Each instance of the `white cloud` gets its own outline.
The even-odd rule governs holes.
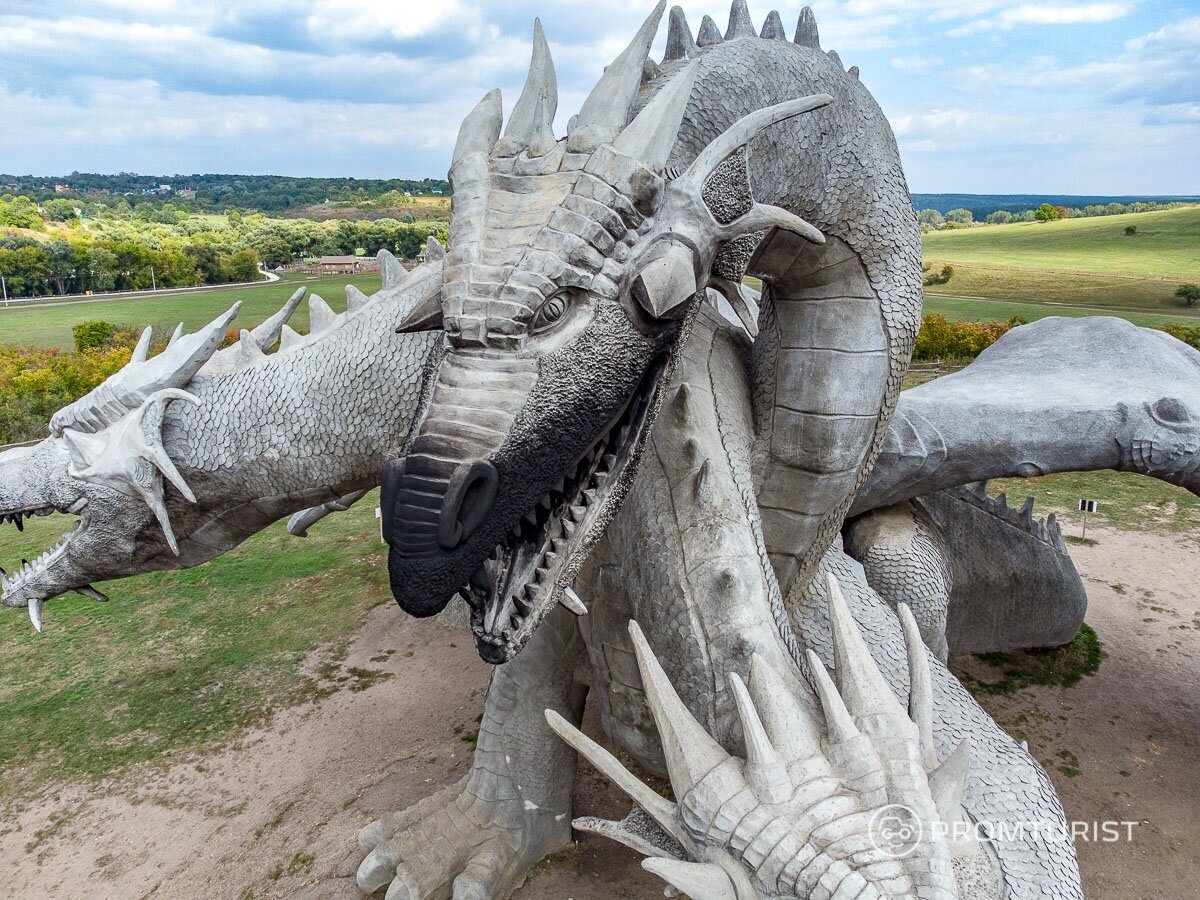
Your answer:
[[[930,56],[918,56],[898,57],[890,60],[890,64],[893,69],[908,74],[928,74],[943,65],[943,59],[938,56],[932,55]]]
[[[1059,25],[1103,23],[1124,17],[1132,13],[1136,7],[1132,3],[1110,2],[1096,2],[1079,4],[1041,3],[1037,4],[1027,3],[1004,9],[996,17],[977,20],[947,31],[948,36],[961,37],[993,30],[1009,30],[1020,25]]]

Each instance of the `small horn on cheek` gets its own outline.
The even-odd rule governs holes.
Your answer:
[[[657,319],[669,318],[678,313],[698,291],[694,260],[690,251],[680,246],[673,246],[670,251],[646,264],[634,279],[631,291],[633,297],[646,313]]]

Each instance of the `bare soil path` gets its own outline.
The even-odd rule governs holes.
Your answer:
[[[0,894],[13,898],[268,897],[353,898],[357,829],[385,810],[402,808],[460,777],[466,769],[488,674],[465,635],[430,622],[408,619],[388,604],[369,613],[344,665],[385,670],[394,676],[277,715],[271,727],[251,732],[219,750],[167,767],[148,767],[101,789],[65,786],[0,825]],[[1027,688],[1011,696],[985,697],[985,705],[1045,763],[1072,819],[1137,821],[1131,842],[1078,844],[1087,893],[1094,900],[1200,896],[1200,844],[1193,827],[1200,804],[1200,700],[1194,687],[1200,660],[1200,600],[1194,547],[1169,537],[1099,530],[1097,546],[1071,548],[1092,596],[1089,618],[1109,654],[1097,674],[1070,688]],[[583,899],[661,897],[661,885],[639,869],[635,855],[601,839],[583,838],[575,848],[539,866],[517,897]],[[619,817],[628,804],[594,772],[583,766],[576,795],[576,810]]]

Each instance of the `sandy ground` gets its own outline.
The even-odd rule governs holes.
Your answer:
[[[476,657],[468,637],[427,621],[409,620],[388,604],[370,613],[346,664],[386,670],[396,676],[356,693],[343,691],[315,704],[279,713],[271,727],[247,734],[222,750],[167,769],[151,767],[97,791],[66,785],[0,828],[0,895],[17,898],[256,897],[352,898],[357,829],[386,810],[406,807],[439,786],[456,781],[470,764],[470,747],[459,735],[473,733],[488,670]],[[1092,898],[1200,897],[1200,842],[1192,832],[1195,811],[1200,810],[1200,776],[1195,767],[1200,736],[1200,705],[1193,687],[1200,643],[1200,611],[1194,548],[1157,535],[1093,531],[1099,546],[1071,548],[1092,597],[1089,618],[1109,653],[1099,672],[1071,689],[1036,688],[988,701],[989,709],[1045,763],[1075,821],[1136,821],[1131,842],[1078,844],[1087,893]],[[584,837],[574,849],[539,867],[517,897],[587,899],[661,896],[661,885],[640,870],[635,855],[601,839]],[[584,765],[576,793],[576,811],[617,817],[627,806],[615,790]]]

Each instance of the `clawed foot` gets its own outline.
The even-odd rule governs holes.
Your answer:
[[[474,773],[464,781],[423,800],[406,811],[387,814],[363,828],[358,837],[360,847],[367,855],[356,873],[359,887],[370,894],[387,885],[386,900],[424,900],[428,898],[453,898],[457,900],[484,900],[507,897],[532,867],[546,855],[566,847],[570,841],[570,818],[568,810],[542,811],[513,793],[510,799],[483,800],[473,787]]]

